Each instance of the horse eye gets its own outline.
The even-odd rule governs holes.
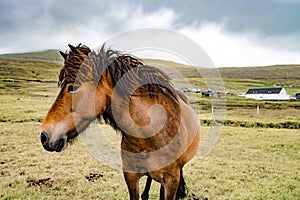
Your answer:
[[[76,93],[80,87],[80,86],[73,85],[69,85],[67,89],[68,92],[71,93]]]

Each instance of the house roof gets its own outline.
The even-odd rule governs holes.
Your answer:
[[[246,94],[279,94],[280,92],[283,88],[258,88],[254,89],[249,89]]]

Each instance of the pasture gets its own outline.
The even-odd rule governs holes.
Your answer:
[[[75,199],[128,199],[127,188],[121,172],[110,168],[93,158],[80,139],[75,140],[65,151],[59,153],[50,153],[45,151],[40,143],[39,132],[40,124],[55,98],[58,91],[56,81],[61,65],[54,63],[40,61],[0,59],[0,149],[1,153],[0,162],[0,199],[7,199]],[[300,199],[300,133],[298,128],[267,128],[269,124],[291,123],[300,125],[300,102],[259,102],[230,96],[227,100],[227,111],[226,120],[239,122],[224,126],[218,142],[209,155],[205,157],[197,156],[184,167],[185,180],[189,189],[203,199]],[[198,104],[201,109],[199,116],[203,125],[202,129],[204,137],[209,128],[204,120],[210,120],[210,103],[208,99],[199,98]],[[230,86],[230,77],[224,80],[226,88],[232,88],[236,91],[245,92],[245,88],[252,84],[270,84],[262,80],[248,81],[237,79]],[[150,194],[150,199],[158,199],[159,193],[159,184],[153,184]],[[105,125],[101,125],[108,135],[114,135],[117,144],[121,136]],[[254,121],[267,124],[264,128],[253,125]],[[296,84],[290,91],[293,92],[298,90],[300,86]],[[93,179],[87,179],[87,176],[95,174],[100,175]],[[261,107],[260,114],[256,114],[257,104]],[[144,178],[139,187],[143,188],[145,180]],[[201,83],[201,80],[194,80],[195,84]],[[242,128],[241,124],[251,124]],[[284,81],[280,77],[278,81]]]

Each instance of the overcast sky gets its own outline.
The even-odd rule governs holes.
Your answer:
[[[300,64],[300,0],[221,0],[217,1],[203,0],[187,0],[183,1],[159,0],[130,0],[119,1],[91,0],[87,1],[73,0],[43,0],[1,0],[0,5],[0,53],[7,53],[33,51],[48,49],[55,49],[66,50],[69,43],[73,44],[84,43],[91,47],[96,47],[117,34],[139,28],[160,28],[177,31],[198,43],[208,54],[217,66],[250,66],[280,64]]]

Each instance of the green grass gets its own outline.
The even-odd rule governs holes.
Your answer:
[[[210,154],[204,158],[197,156],[184,168],[184,172],[188,186],[192,192],[203,198],[214,199],[298,199],[300,194],[299,181],[299,153],[300,149],[299,132],[295,130],[265,129],[257,129],[225,127],[216,146]],[[38,132],[40,124],[36,122],[18,123],[8,123],[0,123],[1,135],[1,164],[0,189],[1,199],[64,199],[72,197],[74,199],[128,199],[126,185],[120,171],[113,170],[94,159],[79,139],[61,153],[50,153],[43,150],[39,140]],[[52,182],[48,185],[28,187],[27,179],[37,179],[51,178]],[[84,177],[90,173],[99,173],[104,175],[94,182],[89,182]],[[159,191],[159,185],[154,183],[154,187],[151,191],[151,199],[158,199]],[[203,133],[208,130],[204,126]],[[141,187],[145,184],[143,179]],[[110,134],[116,134],[113,130]]]
[[[29,61],[10,59],[0,59],[0,153],[0,199],[128,199],[127,188],[121,172],[110,168],[94,158],[86,148],[80,139],[75,140],[67,149],[60,153],[50,153],[45,151],[40,144],[39,133],[41,122],[56,97],[58,90],[56,81],[61,65],[42,61]],[[215,199],[300,199],[300,170],[299,166],[300,154],[300,133],[298,129],[254,128],[246,128],[230,126],[225,126],[216,145],[207,157],[197,156],[185,166],[184,173],[187,184],[190,190],[202,198]],[[249,100],[234,96],[228,96],[226,104],[226,120],[237,121],[248,123],[276,123],[291,122],[300,123],[300,102],[268,102]],[[262,80],[246,79],[224,80],[225,88],[237,91],[241,91],[249,87],[261,86],[271,84]],[[193,99],[192,106],[198,106],[200,120],[211,120],[211,99],[197,96]],[[197,85],[206,85],[203,80],[192,76],[193,72],[188,70],[184,65],[170,63],[187,74],[188,80]],[[107,126],[101,126],[116,146],[120,143],[120,136]],[[49,183],[38,186],[29,186],[28,180],[41,180],[40,179],[51,178]],[[150,199],[159,199],[159,184],[155,183],[151,190]],[[90,182],[84,177],[91,173],[99,173],[104,175],[94,182]],[[210,127],[204,125],[201,130],[205,139]],[[142,190],[146,179],[142,179],[140,186]],[[261,113],[256,114],[256,108],[259,104]],[[297,88],[296,83],[292,88]],[[191,97],[196,95],[186,94]]]
[[[196,170],[195,177],[197,172],[201,174],[199,179],[202,180],[202,184],[197,183],[197,178],[192,185],[197,187],[196,191],[200,191],[201,196],[207,196],[213,199],[295,199],[299,198],[299,170],[298,164],[299,158],[299,137],[297,130],[283,130],[235,128],[226,127],[223,132],[216,147],[210,155],[202,161],[192,165],[195,168],[189,168],[190,172]]]
[[[121,180],[121,175],[115,171],[111,170],[95,160],[91,156],[81,143],[77,140],[76,144],[70,146],[68,150],[59,154],[49,153],[43,150],[40,144],[38,131],[40,124],[32,121],[27,123],[0,123],[1,129],[1,187],[1,199],[66,199],[72,196],[77,199],[88,199],[100,197],[105,200],[105,190],[109,188],[109,182],[115,178],[115,181],[111,182],[111,187],[119,187],[117,180]],[[51,185],[43,186],[28,187],[27,179],[41,179],[43,178],[51,178],[52,181]],[[86,181],[85,176],[91,172],[96,172],[101,173],[105,176],[95,183]],[[102,186],[107,185],[107,187]],[[125,191],[125,186],[123,190]]]

